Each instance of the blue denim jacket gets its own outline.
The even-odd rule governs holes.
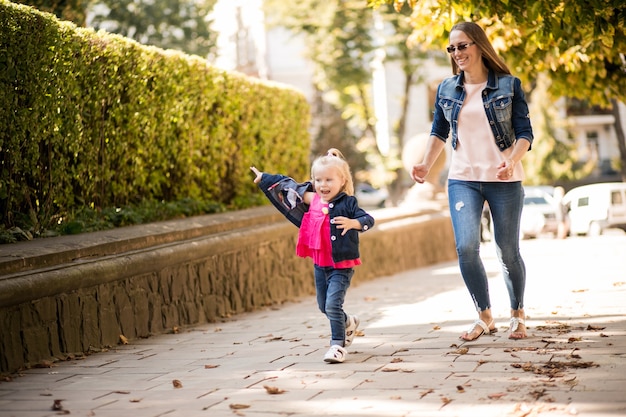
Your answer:
[[[342,192],[337,195],[329,204],[330,223],[331,229],[330,237],[331,241],[332,255],[334,262],[356,259],[360,257],[359,250],[359,233],[367,231],[374,226],[374,218],[359,206],[357,199]],[[310,208],[303,200],[304,192],[313,191],[313,186],[311,182],[298,183],[292,178],[279,174],[271,174],[263,173],[261,180],[258,185],[273,205],[290,221],[299,228],[304,214]],[[359,220],[362,230],[351,229],[342,237],[342,230],[337,229],[332,218],[342,216]]]
[[[482,97],[486,114],[494,136],[496,145],[502,151],[513,145],[517,139],[526,138],[532,146],[533,136],[527,103],[519,79],[511,75],[497,75],[493,70],[489,70],[487,85],[482,93]],[[463,86],[464,77],[463,73],[446,79],[438,86],[431,134],[446,142],[452,126],[452,148],[456,149],[458,138],[458,118],[465,96],[465,90]]]

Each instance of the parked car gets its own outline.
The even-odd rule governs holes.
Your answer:
[[[386,189],[378,189],[367,183],[360,183],[355,185],[355,196],[359,203],[359,205],[365,208],[373,207],[380,208],[384,207],[386,201],[389,196]]]
[[[626,231],[626,183],[612,182],[586,185],[574,188],[565,194],[563,201],[569,211],[570,229],[570,235],[599,235],[609,228],[619,228]]]
[[[551,195],[544,189],[536,187],[525,187],[524,205],[521,216],[520,235],[522,239],[535,238],[543,234],[551,234],[555,236],[558,229],[557,210],[558,208]]]

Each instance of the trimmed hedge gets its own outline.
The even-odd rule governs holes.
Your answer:
[[[219,70],[200,57],[143,45],[117,35],[81,28],[29,7],[0,0],[0,227],[13,227],[19,217],[31,219],[36,233],[83,207],[96,208],[117,207],[144,201],[174,201],[187,198],[213,202],[236,208],[245,207],[255,188],[248,166],[255,164],[265,170],[287,172],[302,179],[308,176],[310,141],[308,130],[310,111],[306,98],[294,89]]]

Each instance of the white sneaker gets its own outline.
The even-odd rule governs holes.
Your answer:
[[[347,356],[347,350],[342,347],[338,345],[332,345],[325,355],[324,357],[324,361],[330,363],[340,363],[344,362],[344,361]]]
[[[344,346],[349,347],[352,343],[356,334],[357,329],[360,323],[358,316],[349,316],[346,325],[345,341]]]

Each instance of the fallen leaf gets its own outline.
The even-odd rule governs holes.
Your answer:
[[[268,338],[267,342],[278,341],[282,340],[283,338],[282,336],[278,336],[274,337],[270,335],[269,340]]]
[[[172,329],[172,333],[174,334],[178,334],[179,332],[179,328],[178,326],[174,326]]]
[[[393,400],[400,400],[403,398],[400,396],[391,396],[390,399]]]
[[[52,368],[54,365],[52,361],[47,360],[43,360],[41,361],[35,365],[35,368]]]
[[[582,338],[580,337],[571,337],[569,338],[568,339],[568,343],[572,343],[582,341]]]
[[[140,401],[143,399],[137,398],[133,398],[135,399],[130,399],[129,402],[136,403],[142,402]]]
[[[179,389],[177,388],[182,388],[183,386],[180,380],[174,379],[172,382],[174,388]]]
[[[437,325],[436,325],[431,329],[436,330],[441,330],[441,327]]]
[[[442,407],[448,404],[453,401],[453,400],[447,397],[443,396],[442,395],[441,400],[443,404]]]
[[[498,392],[500,393],[496,393],[488,394],[488,398],[491,399],[499,399],[507,395],[506,393]]]
[[[285,390],[279,389],[279,388],[266,385],[262,386],[264,387],[268,394],[272,394],[273,395],[277,394],[281,394],[285,392]]]
[[[243,404],[238,404],[234,403],[236,404],[230,404],[229,407],[234,410],[245,409],[249,408],[250,406],[251,405]]]
[[[587,289],[581,289],[577,290],[574,290],[571,292],[575,293],[579,293],[586,292],[589,290]]]
[[[451,353],[462,355],[467,354],[469,350],[469,348],[465,347],[461,347],[463,348],[460,348]]]
[[[129,341],[124,335],[119,335],[119,339],[121,344],[126,345],[130,342]]]
[[[588,325],[587,328],[587,330],[592,331],[604,330],[606,328],[605,326],[599,327],[601,326],[596,326]]]
[[[113,391],[113,393],[122,394],[130,394],[130,391]]]
[[[393,359],[392,359],[391,363],[396,363],[403,362],[403,359],[398,357]]]
[[[54,411],[59,411],[63,410],[62,401],[65,401],[61,399],[56,399],[55,401],[54,399],[53,406],[50,408]]]
[[[434,392],[434,390],[432,389],[427,389],[429,390],[424,391],[420,394],[420,398],[422,398],[429,394]]]
[[[459,385],[456,387],[457,391],[457,392],[462,393],[466,392],[465,391],[464,387]]]
[[[211,369],[219,367],[219,365],[208,364],[203,367],[206,369]]]

